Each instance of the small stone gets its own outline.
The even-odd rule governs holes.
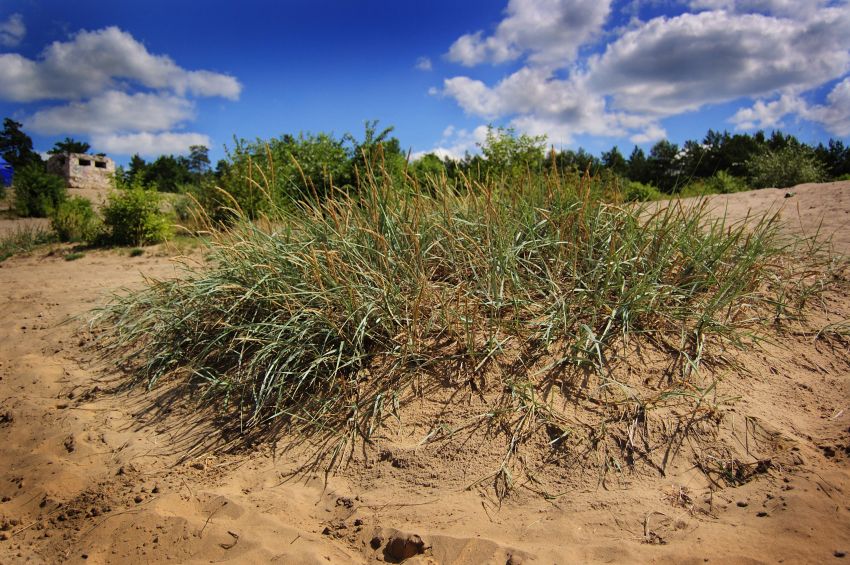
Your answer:
[[[768,513],[764,511],[761,511],[756,514],[757,517],[767,517],[768,515]]]
[[[739,507],[744,508],[748,506],[748,503],[749,502],[741,500],[743,501],[739,501],[735,504]]]
[[[414,556],[424,552],[425,545],[420,536],[414,534],[412,535],[394,537],[389,540],[385,549],[385,555],[390,558],[397,560],[403,560]]]
[[[206,466],[203,462],[195,462],[191,464],[191,467],[198,470],[205,470]]]
[[[140,504],[143,500],[143,497],[140,495],[136,495],[134,499],[134,502],[138,504],[139,502]]]
[[[370,541],[370,546],[373,550],[377,550],[382,544],[383,540],[380,536],[376,535]]]
[[[835,550],[833,555],[837,558],[843,558],[846,556],[846,552],[844,551]]]

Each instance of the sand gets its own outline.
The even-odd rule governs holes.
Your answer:
[[[167,249],[155,248],[134,259],[122,250],[90,251],[74,262],[46,250],[0,263],[0,547],[0,563],[36,562],[137,563],[370,563],[380,561],[415,563],[841,563],[850,551],[850,363],[846,341],[817,339],[803,331],[784,334],[762,348],[742,355],[750,374],[726,374],[721,389],[731,399],[725,421],[753,461],[767,461],[738,486],[715,485],[685,457],[662,473],[624,471],[605,481],[564,479],[564,489],[550,500],[522,487],[500,500],[490,481],[469,487],[492,470],[481,447],[458,444],[446,449],[420,447],[419,437],[400,429],[383,440],[381,455],[326,476],[319,471],[293,475],[303,451],[221,444],[212,427],[167,388],[149,395],[142,387],[126,388],[114,361],[102,360],[81,328],[81,317],[119,287],[141,287],[144,276],[168,277],[180,274]],[[836,251],[850,254],[850,182],[713,197],[711,205],[735,218],[781,206],[787,230],[833,232]],[[850,298],[829,292],[811,315],[819,326],[850,318]]]

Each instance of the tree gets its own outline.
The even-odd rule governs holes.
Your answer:
[[[63,141],[59,141],[55,143],[53,148],[48,151],[49,154],[78,153],[83,154],[88,153],[91,148],[90,143],[78,141],[68,137],[66,137]]]
[[[161,155],[153,162],[146,166],[143,178],[144,184],[155,186],[158,191],[165,192],[177,192],[181,186],[192,182],[192,175],[189,169],[189,161],[184,157],[176,157],[172,155]]]
[[[649,183],[650,181],[649,169],[645,153],[640,147],[635,146],[628,160],[628,170],[627,175],[630,180],[642,183]]]
[[[623,155],[619,150],[617,146],[614,146],[611,150],[602,154],[602,161],[603,165],[617,175],[622,176],[626,176],[628,172],[628,163]]]
[[[488,126],[485,142],[479,145],[486,160],[488,169],[498,175],[506,175],[512,178],[520,176],[529,171],[540,171],[543,162],[546,140],[546,136],[530,136],[526,134],[517,135],[513,128],[495,128]]]
[[[64,180],[60,177],[47,173],[40,162],[31,162],[18,171],[15,178],[15,209],[17,214],[24,217],[48,217],[66,197],[67,192]]]
[[[9,118],[5,118],[3,124],[4,128],[0,134],[0,155],[16,169],[22,169],[29,164],[40,164],[42,161],[40,156],[34,152],[31,138],[21,130],[22,124],[14,121]]]
[[[825,167],[828,174],[831,178],[836,178],[850,174],[850,148],[846,147],[841,140],[829,139],[828,146],[824,146],[821,142],[814,150],[815,154],[819,160]]]
[[[139,156],[139,154],[134,154],[130,160],[126,175],[128,183],[131,183],[133,179],[137,179],[144,180],[147,172],[148,165],[144,159]]]
[[[677,158],[679,150],[677,145],[665,139],[657,142],[651,149],[648,160],[648,165],[651,182],[665,192],[672,192],[678,184],[681,171]]]
[[[203,176],[210,168],[209,149],[203,145],[191,145],[189,148],[190,153],[188,159],[188,169],[193,173],[199,177]]]

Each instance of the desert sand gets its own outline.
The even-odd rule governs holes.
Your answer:
[[[420,445],[422,436],[400,428],[384,440],[380,456],[326,474],[318,470],[296,473],[306,457],[301,449],[228,442],[186,402],[167,388],[149,393],[142,386],[130,387],[115,361],[101,358],[84,326],[87,313],[120,287],[140,287],[146,277],[180,276],[179,265],[163,246],[131,259],[126,250],[93,250],[74,262],[44,250],[0,262],[0,563],[370,563],[380,561],[415,563],[840,563],[850,558],[850,365],[847,338],[818,338],[815,331],[787,331],[741,357],[749,372],[725,374],[720,393],[729,398],[725,419],[753,471],[735,486],[710,479],[685,456],[661,473],[621,471],[601,480],[563,478],[563,488],[548,498],[523,487],[500,499],[486,476],[493,471],[481,445],[452,444],[452,449]],[[711,207],[734,218],[780,209],[787,231],[830,234],[837,253],[850,254],[850,182],[712,197]],[[850,299],[845,291],[830,291],[810,311],[811,329],[850,319]]]

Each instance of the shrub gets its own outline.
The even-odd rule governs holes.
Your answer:
[[[746,167],[753,187],[758,188],[772,187],[779,188],[784,188],[803,183],[823,181],[826,175],[823,166],[809,148],[795,145],[789,145],[777,150],[766,150],[747,161]]]
[[[47,173],[40,164],[29,164],[15,175],[15,209],[18,215],[26,217],[47,217],[66,197],[67,191],[64,180],[60,177]]]
[[[139,182],[134,182],[131,186],[114,191],[109,195],[107,205],[103,211],[105,224],[108,230],[109,239],[113,244],[138,246],[161,242],[170,235],[171,227],[165,214],[160,211],[160,197],[156,191],[145,189]]]
[[[60,203],[50,216],[52,228],[62,242],[76,242],[93,243],[101,233],[102,227],[102,222],[93,209],[90,200],[76,196]]]
[[[655,186],[635,181],[630,181],[626,187],[624,195],[624,200],[630,202],[640,202],[662,199],[665,196]]]
[[[748,189],[743,179],[734,176],[725,171],[721,170],[711,177],[705,180],[705,185],[708,193],[719,194],[729,194],[743,191]]]

